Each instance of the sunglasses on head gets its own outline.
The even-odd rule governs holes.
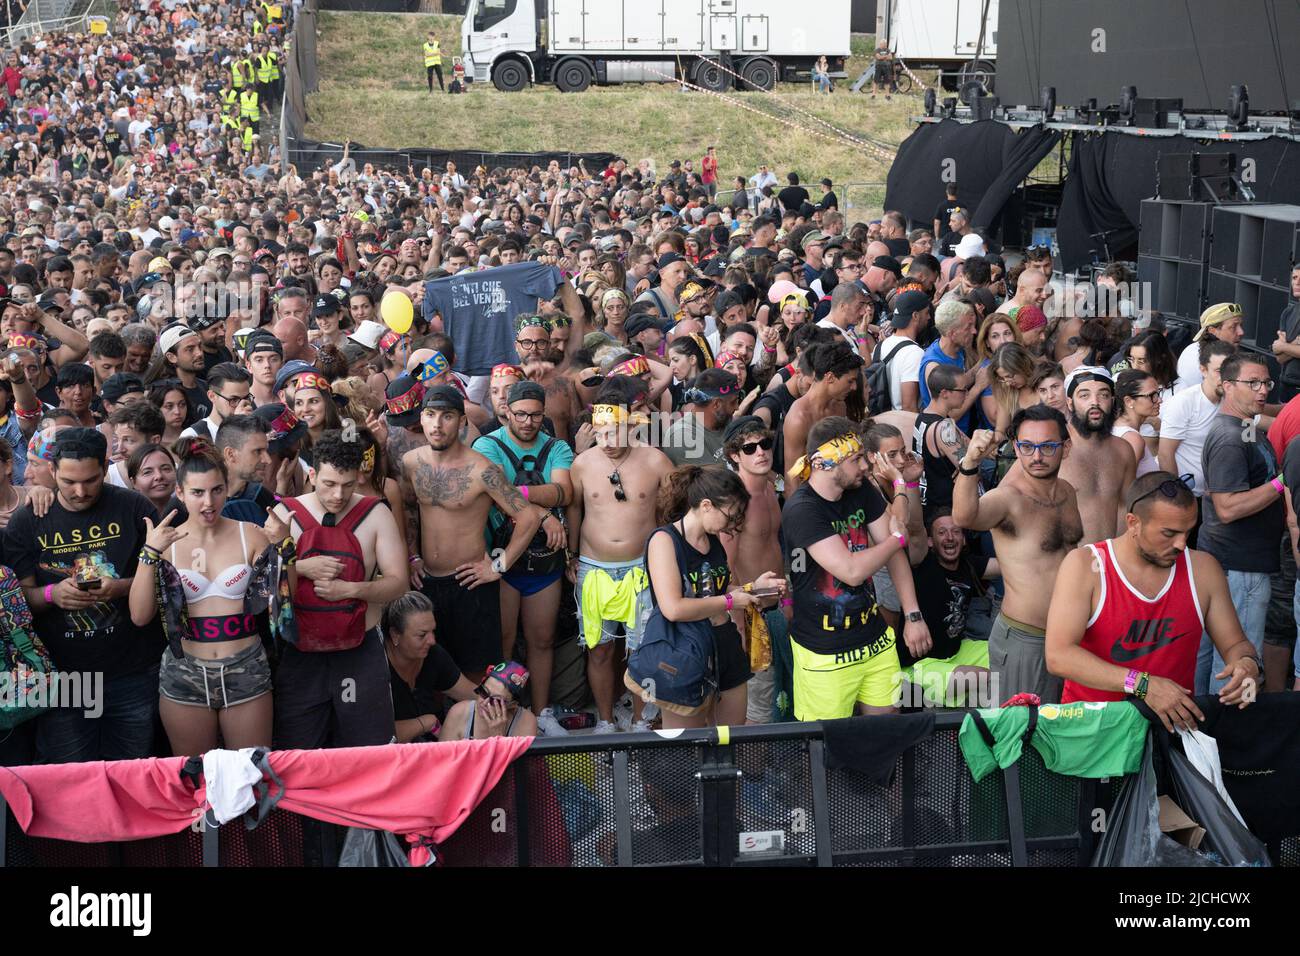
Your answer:
[[[1143,500],[1158,493],[1163,497],[1172,500],[1178,497],[1180,487],[1191,490],[1194,477],[1191,473],[1187,473],[1179,476],[1178,478],[1165,480],[1133,501],[1128,509],[1131,513],[1135,506]]]

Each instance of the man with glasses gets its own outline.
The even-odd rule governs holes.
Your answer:
[[[1240,352],[1225,360],[1221,369],[1223,397],[1202,449],[1202,469],[1204,474],[1203,517],[1197,547],[1215,557],[1227,573],[1228,586],[1243,630],[1258,656],[1261,652],[1272,576],[1280,572],[1279,543],[1286,526],[1285,488],[1276,455],[1257,424],[1273,384],[1263,357]],[[1208,637],[1202,643],[1196,670],[1196,691],[1216,693],[1224,687],[1222,655]]]
[[[642,427],[631,411],[637,396],[632,380],[613,375],[600,386],[591,412],[595,445],[575,457],[569,473],[573,491],[565,512],[569,538],[567,577],[574,584],[579,623],[578,640],[587,653],[587,675],[597,709],[596,734],[615,732],[614,706],[622,680],[623,655],[615,654],[615,640],[626,637],[629,651],[635,649],[648,608],[645,545],[656,524],[656,505],[660,480],[674,468],[664,453],[641,442]],[[633,695],[633,721],[640,719],[642,699]],[[637,730],[648,730],[648,724],[632,724]]]
[[[219,428],[226,419],[238,415],[250,415],[255,408],[251,392],[253,381],[251,373],[231,362],[223,362],[212,367],[207,379],[206,394],[212,408],[208,416],[196,422],[181,433],[181,438],[200,437],[215,443]]]
[[[531,678],[532,704],[543,736],[562,736],[568,733],[558,722],[549,701],[555,635],[561,599],[561,578],[566,568],[567,533],[559,510],[568,504],[573,491],[569,476],[574,454],[567,444],[542,433],[546,395],[541,385],[523,380],[518,368],[503,365],[492,371],[492,392],[505,385],[503,427],[474,441],[473,449],[501,468],[508,482],[525,487],[528,502],[546,510],[540,529],[521,558],[504,573],[500,590],[503,659],[512,660],[521,613]],[[511,527],[495,509],[489,518],[494,541],[504,543]]]
[[[1138,478],[1126,492],[1125,531],[1115,538],[1075,550],[1063,560],[1051,603],[1046,642],[1047,661],[1052,673],[1065,679],[1062,701],[1120,701],[1129,695],[1145,701],[1171,733],[1177,727],[1193,730],[1204,716],[1191,698],[1202,631],[1214,649],[1220,701],[1225,705],[1248,706],[1260,689],[1260,663],[1239,622],[1229,585],[1218,563],[1211,556],[1187,547],[1189,535],[1197,520],[1196,499],[1185,483],[1167,472],[1156,471]]]
[[[1052,585],[1067,554],[1077,546],[1084,533],[1075,489],[1059,476],[1062,464],[1070,452],[1070,433],[1064,414],[1044,404],[1018,410],[1007,429],[1020,467],[1013,467],[994,490],[979,495],[979,463],[993,452],[998,442],[993,431],[976,430],[960,464],[954,486],[952,517],[958,526],[969,531],[990,531],[1005,586],[1005,597],[989,638],[989,662],[995,680],[993,696],[1000,700],[1025,692],[1037,694],[1044,703],[1060,701],[1062,681],[1048,671],[1043,651]]]
[[[1112,538],[1123,521],[1122,496],[1136,476],[1136,459],[1126,442],[1111,433],[1115,417],[1113,380],[1106,368],[1079,366],[1066,377],[1065,390],[1070,410],[1069,430],[1071,442],[1071,454],[1068,462],[1062,464],[1061,475],[1074,489],[1078,497],[1078,507],[1084,523],[1084,543],[1091,543]]]

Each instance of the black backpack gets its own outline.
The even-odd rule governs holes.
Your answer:
[[[879,359],[883,346],[890,340],[886,339],[876,349],[873,355],[872,364],[866,371],[866,379],[869,389],[867,408],[869,415],[874,416],[893,410],[888,367],[894,358],[909,344],[920,349],[919,344],[909,339],[903,339],[907,344],[897,346],[882,363]]]
[[[549,483],[545,475],[545,468],[552,449],[559,440],[547,437],[541,447],[519,458],[507,444],[493,434],[483,436],[494,442],[508,458],[515,472],[513,484],[517,486],[543,485]],[[552,550],[548,547],[546,533],[539,529],[526,551],[514,567],[526,574],[540,576],[554,573],[564,567],[565,561],[564,549]],[[504,551],[510,540],[513,530],[513,521],[498,511],[501,521],[493,536],[493,548]],[[563,514],[559,508],[547,509],[563,522]]]

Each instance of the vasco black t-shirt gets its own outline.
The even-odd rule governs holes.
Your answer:
[[[960,648],[972,598],[983,593],[981,579],[989,559],[981,556],[961,556],[956,569],[949,571],[941,565],[933,551],[929,551],[921,562],[912,568],[918,603],[933,642],[933,648],[924,657],[935,660],[946,660],[956,654]],[[905,642],[898,641],[897,648],[901,668],[911,666],[916,660],[907,649]]]
[[[819,654],[836,654],[876,644],[886,632],[886,624],[880,616],[870,576],[857,586],[847,585],[816,564],[809,551],[811,546],[837,534],[851,553],[861,552],[871,546],[867,527],[884,513],[886,505],[878,491],[867,482],[859,489],[848,491],[837,501],[829,501],[818,494],[809,482],[802,484],[784,506],[782,525],[785,541],[792,554],[791,578],[794,604],[790,636],[805,648]]]
[[[409,720],[429,714],[434,714],[443,719],[448,708],[443,696],[458,682],[462,674],[450,655],[441,645],[435,644],[429,651],[412,687],[390,666],[390,682],[395,720]]]
[[[141,494],[105,484],[99,501],[87,512],[68,512],[56,499],[45,518],[37,519],[28,505],[15,512],[4,534],[4,553],[19,579],[34,578],[37,586],[55,584],[78,573],[85,577],[130,578],[136,573],[137,557],[145,539],[144,517],[154,518],[154,507]],[[126,596],[110,602],[102,602],[81,611],[67,612],[55,607],[35,616],[36,630],[49,649],[56,665],[63,671],[103,671],[109,677],[139,672],[157,663],[163,645],[162,632],[156,620],[144,629],[131,623]]]

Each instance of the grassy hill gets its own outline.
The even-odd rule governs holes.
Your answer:
[[[461,97],[427,94],[420,44],[431,27],[440,33],[447,79],[452,56],[460,54],[460,17],[322,12],[320,19],[320,91],[309,98],[309,137],[336,143],[347,137],[370,146],[458,148],[500,152],[540,150],[611,151],[633,162],[649,157],[661,171],[673,159],[700,158],[708,145],[717,145],[723,183],[754,172],[765,161],[780,174],[795,170],[807,182],[829,176],[838,184],[872,184],[839,189],[842,209],[847,197],[851,220],[879,214],[889,157],[860,143],[865,138],[896,145],[910,133],[908,117],[922,111],[919,92],[887,101],[849,92],[849,86],[865,67],[872,38],[854,37],[849,82],[839,82],[832,96],[817,95],[804,85],[779,84],[774,93],[730,93],[726,99],[695,92],[681,93],[674,84],[594,87],[582,94],[561,94],[551,85],[513,94],[500,93],[488,83]]]

